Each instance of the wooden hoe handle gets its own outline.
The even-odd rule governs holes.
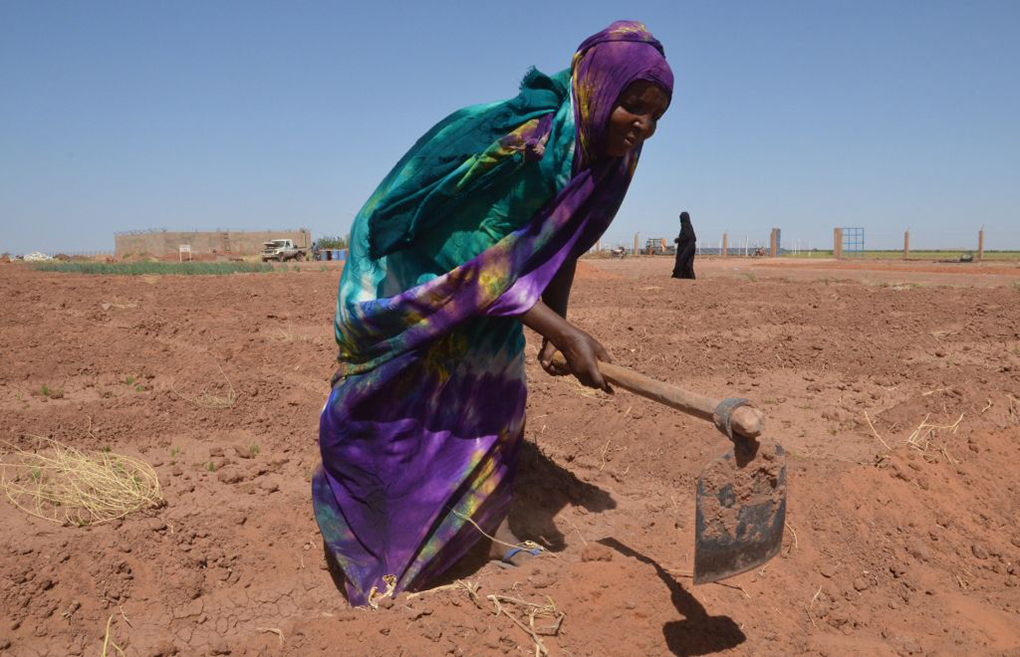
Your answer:
[[[603,377],[612,384],[690,415],[715,422],[715,413],[721,401],[684,390],[676,386],[656,380],[624,367],[600,361],[598,367]],[[760,435],[762,431],[763,414],[757,409],[750,406],[740,406],[732,411],[730,422],[734,433],[747,438],[754,438]],[[560,352],[555,352],[552,362],[566,369],[570,369],[566,360]]]

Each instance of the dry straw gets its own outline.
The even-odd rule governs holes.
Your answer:
[[[929,424],[928,420],[932,414],[928,413],[917,428],[915,429],[907,439],[908,445],[922,452],[926,452],[933,436],[939,431],[949,431],[953,434],[956,434],[964,417],[962,412],[956,422],[950,425],[943,425]]]
[[[147,463],[135,458],[103,451],[86,453],[45,437],[32,436],[37,442],[37,448],[31,451],[20,449],[9,443],[4,443],[12,450],[0,460],[0,487],[15,506],[29,514],[55,523],[85,526],[121,518],[135,511],[161,506],[163,499],[156,473]]]
[[[540,657],[548,655],[549,651],[542,641],[541,636],[558,636],[565,614],[557,608],[553,599],[547,596],[548,604],[538,604],[514,597],[499,595],[487,595],[487,599],[494,603],[496,617],[504,615],[531,638],[535,646],[534,657]],[[522,609],[527,618],[527,625],[522,620],[508,611],[507,605],[514,605]],[[544,626],[536,627],[535,620],[542,617],[550,618],[552,622]]]

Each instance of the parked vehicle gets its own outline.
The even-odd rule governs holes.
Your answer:
[[[261,261],[266,262],[272,260],[283,262],[290,260],[300,260],[305,258],[306,252],[306,247],[296,247],[291,239],[276,239],[264,243],[264,249],[261,255]]]
[[[675,255],[676,249],[675,245],[668,245],[666,239],[662,238],[650,238],[646,240],[645,250],[644,252],[648,255]]]

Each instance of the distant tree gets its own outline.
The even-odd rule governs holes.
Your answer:
[[[325,236],[316,240],[317,247],[321,250],[334,249],[344,249],[348,247],[348,243],[346,237],[334,236]]]

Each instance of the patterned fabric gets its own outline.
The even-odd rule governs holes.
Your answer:
[[[621,158],[595,157],[617,97],[634,80],[650,78],[671,94],[673,81],[659,45],[640,24],[620,22],[584,42],[571,69],[552,76],[528,72],[515,99],[461,109],[430,130],[392,170],[354,220],[348,260],[339,287],[335,325],[342,376],[329,395],[319,420],[323,466],[312,479],[313,506],[327,549],[343,571],[351,604],[365,604],[381,593],[422,586],[458,560],[481,536],[472,522],[491,534],[507,514],[523,432],[526,396],[523,332],[516,317],[530,309],[563,263],[590,248],[610,223],[625,195],[641,149]],[[591,151],[579,164],[578,147]]]

